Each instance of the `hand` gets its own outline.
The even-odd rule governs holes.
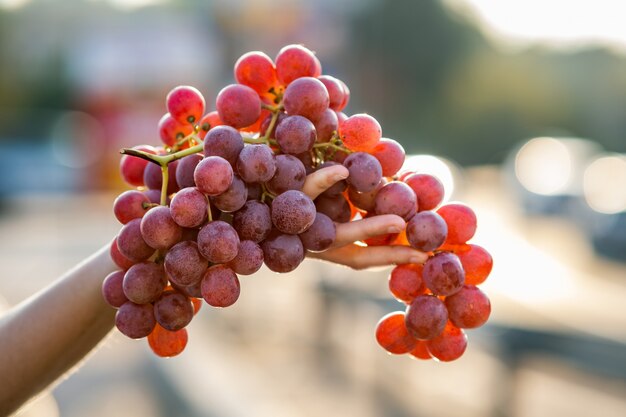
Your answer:
[[[368,238],[389,233],[400,233],[405,227],[406,223],[401,217],[394,215],[381,215],[365,219],[343,223],[336,224],[336,240],[332,247],[325,252],[317,253],[308,252],[307,256],[347,266],[357,270],[386,265],[413,263],[424,263],[428,256],[424,253],[407,246],[379,246],[365,247],[357,245],[353,242],[364,240]],[[334,165],[315,172],[308,176],[302,190],[306,194],[313,199],[338,181],[345,179],[348,175],[348,171],[343,165]]]

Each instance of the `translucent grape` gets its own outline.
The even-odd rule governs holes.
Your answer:
[[[388,352],[394,354],[404,354],[413,350],[416,346],[417,340],[413,337],[409,333],[405,324],[405,316],[404,312],[392,312],[383,317],[378,323],[376,329],[376,339],[380,346],[384,348]]]
[[[422,275],[423,266],[418,264],[404,264],[396,266],[391,272],[388,283],[390,291],[396,299],[405,303],[409,304],[419,295],[424,294],[426,288],[423,282]]]
[[[198,132],[198,135],[202,140],[210,130],[214,127],[224,125],[224,122],[221,120],[217,111],[213,111],[208,113],[200,120],[198,124],[200,128]]]
[[[446,241],[447,244],[461,244],[466,242],[474,236],[477,226],[477,220],[474,211],[466,205],[459,203],[450,203],[440,207],[437,212],[445,221],[448,227],[448,233]]]
[[[414,174],[409,171],[404,179],[400,178],[400,180],[404,182],[412,188],[416,195],[418,200],[418,207],[420,211],[427,210],[431,210],[437,207],[443,200],[445,192],[443,185],[436,177],[426,174]]]
[[[214,265],[207,270],[202,280],[201,285],[202,296],[208,304],[214,307],[227,307],[235,303],[239,297],[240,293],[240,284],[236,274],[228,267],[224,265]]]
[[[142,237],[148,245],[155,249],[168,249],[181,240],[182,234],[182,229],[173,219],[169,207],[163,206],[157,206],[148,211],[141,220],[140,228]]]
[[[418,359],[424,360],[428,360],[432,359],[432,357],[429,352],[428,349],[427,345],[428,341],[416,340],[416,345],[414,349],[410,352],[409,351],[410,355]]]
[[[231,225],[223,221],[213,221],[204,226],[200,231],[198,235],[198,247],[200,252],[209,262],[216,263],[226,263],[233,259],[237,254],[240,241],[238,234]]]
[[[488,319],[491,312],[491,305],[489,299],[485,293],[475,286],[471,285],[465,285],[462,289],[453,295],[446,297],[445,303],[448,310],[450,320],[456,327],[463,328],[476,328],[482,326]]]
[[[473,244],[469,244],[468,249],[457,252],[455,252],[459,258],[465,272],[465,284],[478,285],[485,281],[492,269],[493,265],[493,260],[490,254],[485,249],[478,245]]]
[[[273,87],[275,89],[278,83],[275,66],[271,59],[265,53],[258,51],[253,51],[245,54],[240,57],[235,64],[234,69],[234,75],[237,82],[253,89],[260,95],[267,95]]]
[[[136,304],[130,301],[123,304],[118,310],[115,317],[115,322],[116,326],[121,333],[132,339],[139,339],[148,336],[152,331],[156,325],[156,321],[154,316],[152,304]]]
[[[258,93],[248,86],[235,84],[232,84],[223,88],[218,94],[216,100],[216,106],[219,117],[226,124],[238,129],[251,125],[257,121],[261,114],[261,101]]]
[[[189,86],[178,86],[169,92],[166,98],[166,105],[168,110],[172,117],[182,124],[192,124],[201,118],[205,109],[205,100],[201,93],[196,88]]]
[[[123,179],[130,185],[139,187],[144,185],[144,171],[149,161],[132,155],[122,155],[120,162],[120,172]],[[157,152],[155,148],[149,145],[142,145],[131,148],[135,150],[138,150],[152,154],[156,154]]]
[[[319,66],[319,62],[312,51],[301,45],[289,45],[282,48],[277,55],[275,61],[276,71],[278,79],[283,85],[288,85],[293,81],[301,77],[318,77],[321,73],[321,66]]]
[[[186,329],[182,329],[174,332],[165,329],[157,323],[152,331],[147,337],[150,348],[158,357],[171,357],[176,356],[184,350],[188,341],[188,334]]]
[[[339,124],[339,134],[345,146],[349,149],[355,151],[359,151],[370,152],[378,144],[382,134],[382,130],[378,121],[368,114],[356,114],[348,118]]]
[[[180,140],[193,133],[193,125],[180,123],[167,112],[160,120],[158,124],[158,130],[160,138],[165,145],[171,147],[175,145]]]
[[[329,103],[329,96],[325,86],[322,82],[315,78],[309,77],[302,77],[291,82],[285,90],[283,97],[283,104],[286,112],[290,115],[300,115],[312,121],[316,121],[328,107]]]
[[[455,360],[462,356],[466,349],[467,345],[467,337],[462,330],[450,324],[448,324],[440,335],[427,342],[427,347],[430,354],[436,359],[440,361],[447,362]]]
[[[421,251],[428,252],[435,250],[441,246],[445,240],[447,235],[447,226],[444,220],[436,213],[429,211],[422,211],[412,217],[407,224],[406,229],[406,236],[411,246]]]
[[[381,138],[379,142],[373,148],[371,152],[374,157],[381,163],[383,177],[391,177],[397,173],[403,165],[405,160],[405,152],[402,146],[397,141],[386,138]]]
[[[226,191],[233,181],[234,172],[231,166],[227,160],[218,156],[207,156],[197,166],[194,172],[194,180],[199,190],[204,193],[210,196],[218,195]]]

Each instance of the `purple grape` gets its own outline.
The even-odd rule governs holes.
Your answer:
[[[231,184],[233,180],[234,173],[232,168],[228,161],[221,157],[217,156],[207,156],[197,166],[194,172],[194,180],[199,190],[204,193],[210,196],[218,195],[226,191]]]
[[[269,207],[264,203],[258,201],[250,200],[239,210],[234,213],[233,222],[233,226],[242,240],[251,240],[258,243],[265,239],[272,229],[272,221]]]
[[[161,296],[154,304],[154,315],[157,322],[165,329],[171,331],[176,331],[181,329],[191,322],[194,314],[194,309],[192,304],[188,297],[176,291],[169,290],[164,292]]]
[[[155,301],[163,291],[167,283],[163,267],[153,262],[143,262],[134,265],[125,273],[123,281],[123,289],[124,293],[129,300],[138,304],[145,304]]]
[[[181,240],[182,234],[182,229],[172,218],[169,207],[165,206],[159,206],[151,209],[141,220],[140,229],[141,227],[141,234],[148,245],[155,249],[168,249]]]
[[[194,174],[195,169],[199,162],[203,159],[202,154],[195,154],[189,155],[184,157],[179,160],[175,175],[177,184],[181,189],[189,187],[195,187]]]
[[[146,243],[142,235],[140,226],[142,219],[134,219],[127,223],[121,230],[117,238],[117,244],[120,254],[134,262],[139,262],[147,259],[152,256],[155,250]]]
[[[302,162],[305,168],[305,172],[307,176],[308,175],[315,171],[313,159],[311,152],[305,152],[300,154],[294,155],[297,158]]]
[[[312,121],[317,121],[329,105],[329,97],[327,89],[322,82],[315,78],[309,77],[300,77],[289,84],[285,90],[283,97],[283,102],[286,112],[290,115],[298,115],[303,116]]]
[[[283,234],[275,230],[261,245],[264,256],[264,261],[267,267],[274,272],[283,273],[289,272],[297,268],[304,258],[304,249],[300,238],[296,235]]]
[[[316,215],[315,220],[309,229],[299,235],[303,245],[304,249],[314,252],[321,252],[326,250],[334,243],[336,236],[336,227],[333,221],[326,215],[318,212]]]
[[[240,242],[239,249],[237,256],[227,264],[236,273],[240,275],[250,275],[258,271],[263,264],[263,252],[260,246],[256,243],[250,240],[244,240]]]
[[[148,198],[151,203],[156,204],[160,204],[161,191],[160,190],[152,189],[148,189],[143,191],[143,194]],[[166,203],[168,204],[170,203],[170,199],[168,196]]]
[[[127,190],[121,194],[115,199],[113,207],[115,216],[123,225],[134,219],[143,217],[143,216],[149,208],[143,206],[150,203],[149,198],[142,192],[135,190]]]
[[[423,279],[427,287],[436,295],[448,296],[456,293],[463,287],[465,280],[465,274],[461,263],[459,259],[455,254],[447,252],[440,252],[431,257],[425,262],[423,270]]]
[[[211,197],[211,203],[221,211],[224,212],[232,212],[240,209],[247,201],[248,191],[245,183],[236,175],[234,175],[233,180],[230,186],[226,191],[219,195]]]
[[[317,211],[326,215],[335,222],[340,223],[345,223],[350,221],[352,213],[349,203],[343,194],[340,194],[335,197],[331,197],[320,195],[315,201],[315,206]]]
[[[312,122],[306,118],[298,115],[293,115],[285,118],[278,126],[276,130],[276,140],[282,152],[289,154],[299,154],[311,150],[316,139],[316,133],[315,128]]]
[[[333,133],[337,131],[338,127],[338,119],[336,113],[331,109],[326,109],[319,118],[314,124],[317,135],[317,142],[321,143],[330,141],[333,135]]]
[[[382,178],[380,183],[372,190],[368,192],[360,192],[356,191],[353,187],[348,187],[348,196],[352,204],[356,207],[362,210],[369,212],[374,212],[376,195],[378,194],[378,192],[387,182],[386,178]]]
[[[123,304],[129,300],[123,292],[123,279],[126,272],[119,270],[111,273],[104,279],[102,286],[102,294],[105,302],[113,307],[118,308]]]
[[[414,338],[422,340],[429,340],[434,338],[441,334],[445,327],[448,319],[448,313],[444,303],[438,297],[431,295],[418,295],[407,308],[405,316],[405,321],[406,327],[409,332]]]
[[[154,163],[149,163],[144,170],[144,184],[150,189],[159,190],[160,192],[162,185],[162,171],[160,166]],[[177,160],[168,164],[168,176],[167,195],[177,192],[179,187],[176,181],[176,174],[179,161]]]
[[[378,160],[373,156],[364,152],[354,152],[347,156],[343,164],[349,170],[349,176],[347,179],[348,184],[352,186],[357,192],[368,192],[374,190],[381,180],[382,176],[382,168]]]
[[[216,108],[220,119],[226,124],[238,129],[252,125],[260,117],[261,111],[261,101],[259,96],[254,90],[247,86],[238,84],[232,84],[223,88],[218,94],[216,100]]]
[[[374,205],[374,212],[379,215],[388,214],[394,214],[404,218],[405,221],[410,219],[417,211],[417,198],[413,190],[405,183],[397,181],[393,181],[384,185],[378,192],[375,198]]]
[[[267,189],[273,194],[278,195],[288,190],[301,190],[306,179],[306,171],[304,166],[299,159],[292,155],[283,154],[275,156],[276,171],[271,180],[266,183]]]
[[[275,174],[276,168],[273,151],[266,145],[248,145],[239,153],[237,164],[237,171],[242,179],[247,183],[266,182],[270,180]]]
[[[272,116],[270,112],[265,118],[261,124],[259,134],[263,137],[265,136],[271,122]],[[271,132],[270,133],[269,138],[275,138],[275,134],[277,126],[288,116],[283,112],[279,112],[277,119]]]
[[[121,333],[132,339],[139,339],[148,336],[152,331],[156,324],[152,304],[146,304],[140,305],[129,301],[123,304],[116,313],[115,320],[116,326]]]
[[[235,167],[237,160],[239,154],[244,147],[244,142],[240,132],[230,126],[223,125],[221,126],[217,126],[209,131],[204,140],[204,156],[218,156],[223,158],[229,162],[233,168]]]
[[[231,269],[224,265],[214,265],[207,270],[201,282],[201,292],[203,297],[208,304],[215,307],[227,307],[235,303],[239,297],[240,293],[240,284],[237,276]]]
[[[223,221],[217,221],[210,222],[201,229],[198,235],[198,247],[200,252],[209,262],[216,263],[226,263],[233,259],[237,254],[240,241],[238,234],[231,225]]]
[[[272,203],[271,208],[271,214],[272,222],[277,229],[284,233],[291,234],[298,234],[307,230],[314,223],[316,212],[316,208],[314,203],[307,195],[300,191],[296,190],[288,190],[275,198]]]
[[[411,246],[421,251],[430,252],[435,250],[443,244],[447,236],[447,225],[441,216],[434,212],[430,211],[423,211],[414,215],[407,224],[406,229],[406,236]]]
[[[200,253],[196,242],[188,241],[183,241],[173,246],[168,252],[165,257],[164,264],[165,270],[171,282],[184,287],[192,285],[200,281],[204,273],[208,267],[208,262]]]
[[[170,206],[170,213],[173,220],[179,225],[186,228],[193,228],[202,225],[207,219],[207,211],[208,209],[206,196],[195,187],[189,187],[183,189],[176,193],[172,199]]]

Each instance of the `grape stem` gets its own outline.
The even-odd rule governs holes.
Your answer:
[[[162,178],[162,183],[160,201],[160,205],[166,206],[167,204],[167,192],[169,179],[168,166],[167,164],[161,166]]]
[[[334,144],[335,143],[327,142],[325,143],[317,143],[313,145],[313,148],[319,148],[326,149],[328,148],[337,150],[342,151],[346,153],[352,153],[352,151],[343,146]]]
[[[210,198],[207,196],[206,195],[207,205],[207,210],[208,222],[212,222],[213,220]]]
[[[202,143],[203,141],[198,137],[196,132],[194,130],[194,132],[187,136],[179,140],[172,148],[172,152],[177,152],[180,148],[183,145],[188,142],[192,141],[192,140],[197,143]]]

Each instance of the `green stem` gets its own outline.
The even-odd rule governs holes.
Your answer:
[[[162,185],[161,190],[160,205],[166,206],[167,204],[167,192],[169,179],[168,166],[167,164],[161,166],[162,176]]]
[[[354,152],[350,150],[343,146],[332,144],[334,143],[327,142],[325,143],[317,143],[313,145],[313,148],[329,148],[345,152],[346,153],[350,153]]]
[[[211,206],[210,199],[207,195],[206,197],[207,201],[207,210],[208,222],[212,222],[213,220]]]
[[[278,118],[279,112],[277,109],[272,115],[269,126],[268,127],[263,138],[268,145],[269,141],[270,135],[276,124]]]
[[[162,167],[174,161],[182,158],[189,155],[201,152],[203,149],[203,143],[168,155],[157,155],[151,154],[146,152],[128,148],[121,149],[120,152],[122,154],[130,155],[138,157],[160,165]]]

